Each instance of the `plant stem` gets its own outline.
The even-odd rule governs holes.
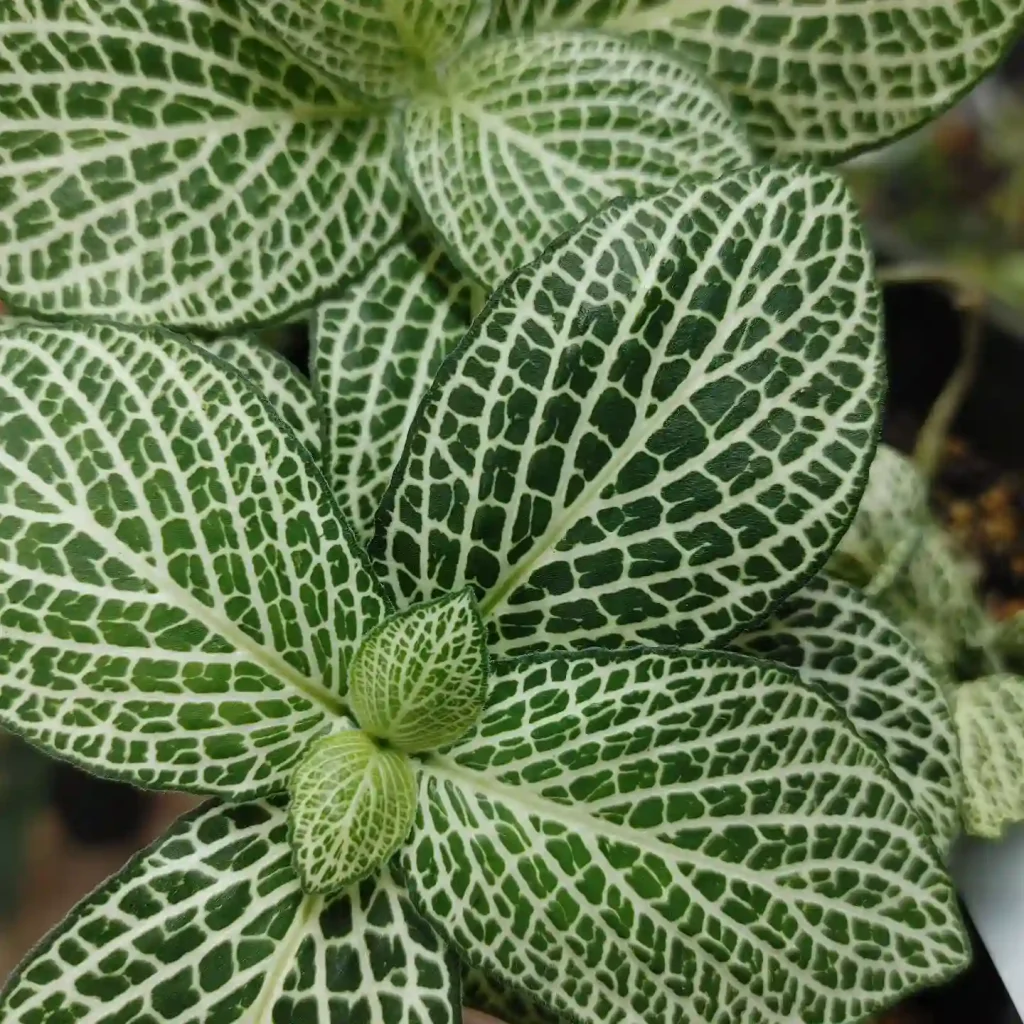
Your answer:
[[[937,470],[948,434],[958,412],[975,379],[980,359],[984,335],[981,301],[977,294],[961,296],[960,304],[965,318],[961,353],[958,363],[932,407],[919,433],[914,453],[914,459],[923,477],[930,482]]]
[[[932,284],[941,284],[961,293],[968,290],[968,286],[962,273],[942,264],[922,262],[907,262],[877,269],[876,276],[879,282],[884,285],[909,283]]]

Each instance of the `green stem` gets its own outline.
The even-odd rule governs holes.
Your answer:
[[[942,453],[951,428],[958,412],[976,377],[984,338],[984,329],[980,301],[963,301],[965,319],[963,341],[959,362],[932,407],[919,433],[914,453],[914,459],[924,479],[929,482],[933,479],[942,457]]]

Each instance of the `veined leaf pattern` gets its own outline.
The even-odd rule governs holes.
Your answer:
[[[350,99],[332,79],[295,61],[273,35],[257,30],[233,0],[128,0],[6,0],[0,9],[0,294],[12,310],[58,316],[95,315],[127,322],[219,328],[278,319],[363,270],[397,228],[405,206],[405,190],[395,176],[396,127],[388,117],[359,120]]]
[[[674,185],[681,176],[712,178],[751,162],[752,152],[742,129],[723,100],[688,63],[631,42],[590,33],[554,33],[489,43],[463,53],[439,92],[419,94],[404,112],[402,153],[407,177],[421,208],[468,274],[492,289],[515,269],[532,259],[560,235],[619,195],[653,195]]]
[[[319,453],[321,444],[316,397],[310,381],[284,357],[253,338],[241,337],[218,338],[207,344],[207,350],[217,357],[227,362],[244,375],[264,396],[278,415],[314,456]]]
[[[482,31],[491,9],[487,0],[287,0],[244,0],[254,15],[306,62],[325,70],[367,101],[395,100],[431,86],[436,81],[437,69],[455,58],[463,45]]]
[[[968,832],[988,838],[999,838],[1008,826],[1024,822],[1024,677],[1003,674],[986,677],[955,687],[952,692],[955,721],[959,736],[965,788],[963,807],[964,824]]]
[[[866,487],[853,522],[839,543],[828,564],[828,573],[872,593],[883,592],[900,576],[914,555],[929,519],[927,489],[924,480],[911,460],[888,445],[879,444],[871,466]]]
[[[977,567],[955,546],[949,534],[932,519],[923,528],[904,569],[875,595],[879,606],[922,653],[937,672],[949,678],[957,676],[957,665],[971,649],[986,648],[994,628],[978,598],[976,590]]]
[[[292,778],[289,788],[292,798],[289,808],[290,838],[296,868],[306,892],[331,895],[376,874],[394,854],[410,830],[415,810],[416,786],[413,768],[408,758],[399,751],[382,746],[360,729],[343,729],[313,742],[307,749]]]
[[[893,772],[907,788],[917,811],[937,844],[946,850],[960,831],[959,808],[962,786],[956,735],[942,679],[878,609],[853,587],[817,576],[781,604],[768,622],[740,636],[733,644],[738,651],[775,661],[797,670],[805,680],[820,687],[844,710],[860,734],[877,745]]]
[[[501,661],[492,667],[492,701],[475,731],[446,755],[431,755],[422,762],[417,822],[400,862],[414,899],[469,962],[529,991],[573,1018],[606,1021],[722,1021],[723,1013],[746,1024],[810,1024],[866,1018],[907,991],[948,977],[966,965],[969,954],[950,880],[933,845],[876,751],[853,732],[836,706],[784,670],[726,653],[634,650],[551,655]]]
[[[384,253],[373,269],[336,299],[320,305],[315,318],[312,362],[325,442],[325,470],[347,517],[364,539],[371,538],[376,510],[390,480],[416,409],[442,362],[469,329],[473,289],[440,248],[421,228],[412,227]]]
[[[491,33],[504,34],[544,28],[591,25],[671,50],[704,70],[728,97],[758,144],[777,153],[810,155],[835,161],[905,134],[958,99],[975,81],[994,67],[1019,31],[1024,11],[1017,0],[681,0],[496,0],[491,20]]]
[[[173,1019],[178,1024],[251,1024],[274,1021],[307,1024],[365,1021],[377,1024],[456,1024],[457,969],[388,871],[332,900],[304,895],[291,865],[285,811],[278,802],[219,806],[211,803],[176,823],[163,838],[85,900],[38,946],[9,982],[0,1004],[0,1017],[24,1024],[115,1024]]]
[[[839,181],[821,170],[762,167],[646,200],[616,202],[503,285],[436,379],[414,422],[399,468],[381,507],[371,551],[399,606],[473,585],[496,652],[633,643],[697,644],[729,637],[765,613],[819,567],[852,518],[874,446],[881,381],[879,306],[866,248],[848,195]]]
[[[481,970],[462,965],[462,996],[464,1006],[488,1014],[504,1024],[563,1024],[557,1014],[542,1007],[535,1000],[510,986],[499,982]]]
[[[350,677],[350,706],[362,729],[399,750],[414,754],[454,744],[476,721],[487,699],[487,660],[486,631],[469,589],[405,610],[371,630],[352,661]]]
[[[168,336],[128,334],[106,325],[63,329],[19,325],[0,337],[0,722],[51,752],[99,772],[150,786],[229,794],[235,798],[282,788],[304,744],[342,711],[347,667],[363,634],[388,613],[387,605],[307,453],[267,410],[265,400],[241,376],[187,343]]]

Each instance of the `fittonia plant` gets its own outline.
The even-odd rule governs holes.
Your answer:
[[[227,339],[201,348],[175,335],[98,325],[16,325],[0,332],[0,719],[38,745],[100,774],[214,797],[80,905],[16,973],[0,1002],[0,1018],[25,1024],[133,1021],[450,1023],[458,1016],[464,967],[468,1001],[524,990],[550,1011],[581,1021],[852,1022],[963,967],[969,955],[943,853],[957,827],[958,775],[949,709],[927,666],[856,590],[814,576],[852,519],[876,443],[882,372],[879,308],[867,251],[843,185],[827,172],[793,166],[754,168],[607,206],[501,285],[413,407],[410,401],[468,315],[444,260],[391,259],[316,316],[315,390],[266,351]]]
[[[976,590],[974,565],[959,552],[932,516],[927,506],[927,486],[910,460],[883,446],[873,464],[868,487],[857,517],[830,564],[830,571],[867,588],[876,602],[931,663],[931,669],[946,685],[959,738],[964,784],[963,817],[966,830],[985,837],[998,837],[1008,825],[1024,820],[1024,673],[1021,618],[997,627],[985,614]]]
[[[402,228],[413,204],[459,266],[489,289],[569,228],[617,196],[658,194],[687,173],[711,178],[769,154],[834,162],[910,130],[954,100],[997,61],[1022,18],[1021,0],[593,0],[414,0],[385,4],[369,0],[4,0],[0,5],[0,292],[9,309],[37,317],[98,316],[124,323],[221,329],[281,320],[365,273]]]

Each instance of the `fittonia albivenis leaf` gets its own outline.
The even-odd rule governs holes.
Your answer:
[[[960,783],[945,746],[924,751],[915,732],[942,694],[926,668],[854,591],[801,586],[826,560],[853,516],[875,446],[881,381],[879,309],[868,254],[842,183],[813,167],[754,167],[610,205],[571,231],[496,291],[460,342],[457,328],[476,303],[439,256],[436,276],[403,256],[423,243],[399,237],[380,270],[343,291],[316,319],[315,385],[230,339],[207,349],[170,334],[129,332],[109,325],[16,325],[0,334],[0,720],[43,748],[104,774],[215,797],[83,902],[11,979],[0,1006],[5,1021],[455,1022],[464,963],[475,966],[498,992],[524,987],[549,1013],[587,1021],[718,1021],[725,1010],[751,1024],[852,1022],[963,967],[969,954],[942,855]],[[860,630],[875,667],[862,695],[849,681],[843,622]],[[349,340],[361,317],[368,342],[362,376],[341,399],[337,385],[360,352]]]
[[[122,323],[225,330],[283,320],[365,277],[391,249],[414,209],[463,271],[489,288],[614,196],[650,196],[684,175],[713,178],[764,154],[835,162],[903,135],[948,106],[997,63],[1022,21],[1019,0],[589,0],[6,0],[0,6],[0,298],[11,311],[52,319],[97,317]]]

